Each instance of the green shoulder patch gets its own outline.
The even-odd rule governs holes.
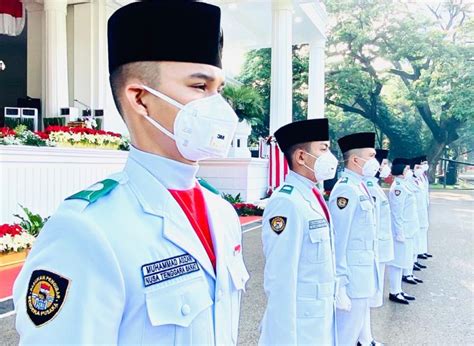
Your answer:
[[[219,190],[218,190],[212,185],[208,182],[202,178],[198,177],[197,179],[199,184],[206,189],[213,193],[217,195],[221,195],[220,194]]]
[[[349,181],[348,177],[343,177],[342,179],[341,177],[340,183],[348,183],[348,179]]]
[[[115,180],[110,179],[106,179],[102,181],[94,184],[88,188],[73,195],[65,199],[70,200],[79,199],[84,200],[90,203],[96,202],[97,200],[111,192],[119,183]]]
[[[373,182],[371,181],[367,181],[367,186],[369,187],[373,187]]]
[[[288,194],[291,194],[294,188],[293,186],[289,185],[285,185],[280,189],[279,193],[280,192]]]

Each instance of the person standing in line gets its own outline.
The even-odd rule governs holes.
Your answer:
[[[394,255],[393,242],[391,226],[391,213],[388,198],[378,182],[389,176],[391,172],[388,159],[389,150],[376,149],[376,158],[380,165],[380,170],[375,177],[366,177],[365,180],[367,187],[375,203],[376,223],[378,250],[378,262],[379,272],[378,289],[374,297],[371,298],[369,303],[371,308],[381,307],[383,304],[385,269],[387,263],[394,259]],[[359,340],[358,344],[362,345],[361,341],[374,339],[372,335],[369,315],[367,315],[363,330]]]
[[[364,181],[368,177],[373,177],[379,170],[380,166],[375,157],[375,133],[364,132],[352,134],[339,139],[338,144],[343,154],[345,169],[332,191],[330,196],[329,207],[333,220],[336,254],[336,272],[339,286],[336,301],[337,335],[339,345],[355,345],[358,340],[364,345],[378,343],[373,340],[360,340],[364,323],[370,323],[370,316],[369,299],[373,297],[378,289],[378,246],[375,215],[375,204]]]
[[[389,194],[389,199],[391,214],[392,234],[394,241],[394,259],[388,264],[389,268],[389,277],[390,287],[389,300],[393,302],[407,305],[416,298],[402,291],[402,281],[403,271],[413,268],[414,237],[419,227],[418,216],[416,206],[416,199],[412,191],[408,186],[408,181],[413,175],[409,160],[402,158],[397,158],[393,161],[391,170],[392,174],[395,178],[391,186]]]
[[[267,298],[267,304],[261,325],[260,345],[336,345],[335,304],[336,277],[335,272],[334,242],[331,217],[325,201],[316,184],[334,177],[338,162],[329,147],[329,127],[327,119],[312,119],[287,124],[276,131],[275,136],[279,146],[284,154],[290,169],[283,186],[273,193],[265,209],[262,222],[262,239],[265,258],[264,287]]]

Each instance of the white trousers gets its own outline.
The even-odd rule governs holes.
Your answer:
[[[413,266],[416,261],[417,263],[417,255],[414,255],[413,258],[413,265],[411,266],[407,269],[403,269],[403,275],[406,276],[412,276],[413,274]]]
[[[351,300],[351,311],[346,311],[338,309],[336,310],[337,330],[338,345],[347,345],[352,346],[356,345],[363,328],[366,319],[366,315],[370,313],[369,308],[369,298],[355,298]]]
[[[389,277],[390,289],[390,293],[395,294],[401,293],[402,291],[401,283],[402,281],[402,268],[395,267],[393,266],[389,266]]]

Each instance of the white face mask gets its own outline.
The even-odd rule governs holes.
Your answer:
[[[387,178],[391,173],[391,168],[387,165],[385,165],[381,170],[379,176],[381,178]]]
[[[410,169],[409,169],[405,171],[404,176],[405,178],[409,179],[413,177],[413,175],[414,175],[412,170]]]
[[[380,165],[376,158],[372,158],[368,160],[361,158],[359,158],[367,162],[362,166],[362,175],[366,177],[374,177],[379,170],[380,169]]]
[[[154,126],[166,135],[174,140],[181,155],[188,160],[193,161],[198,161],[210,158],[222,158],[227,156],[236,128],[238,122],[238,118],[234,111],[220,94],[195,100],[183,105],[160,92],[146,86],[143,86],[145,90],[171,104],[178,108],[179,110],[175,119],[173,133],[169,131],[148,115],[144,115],[147,120]]]
[[[423,175],[424,172],[423,168],[417,168],[416,170],[415,168],[414,175],[419,178]]]
[[[321,155],[322,156],[317,157],[307,152],[305,153],[316,159],[314,165],[313,169],[305,165],[305,167],[312,171],[314,173],[316,181],[320,182],[321,181],[332,179],[335,177],[338,161],[336,157],[329,151],[328,151]]]
[[[422,165],[423,172],[424,172],[428,171],[429,167],[430,166],[426,163]]]

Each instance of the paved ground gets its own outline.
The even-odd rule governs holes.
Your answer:
[[[416,296],[418,301],[407,306],[391,303],[387,298],[383,307],[373,310],[372,317],[373,334],[376,339],[389,345],[474,345],[474,232],[474,192],[439,192],[431,193],[430,228],[430,251],[435,257],[424,262],[429,268],[416,274],[426,282],[416,286],[408,285],[404,287],[405,291]],[[262,288],[262,273],[263,261],[261,250],[260,232],[257,230],[246,233],[244,237],[244,254],[251,277],[243,303],[240,331],[240,345],[255,345],[258,340],[258,325],[264,310],[265,298]]]
[[[417,286],[406,285],[405,290],[417,297],[417,301],[408,306],[397,305],[387,301],[383,307],[372,311],[373,335],[388,345],[474,345],[474,195],[474,191],[436,191],[431,194],[430,233],[430,251],[435,257],[423,262],[430,267],[417,275],[426,282]],[[260,228],[244,233],[244,253],[251,276],[243,302],[240,332],[240,345],[256,345],[258,338],[258,325],[265,307],[265,298],[262,288],[262,279],[263,259],[261,251]],[[17,345],[17,337],[13,327],[13,316],[0,320],[0,345]]]

